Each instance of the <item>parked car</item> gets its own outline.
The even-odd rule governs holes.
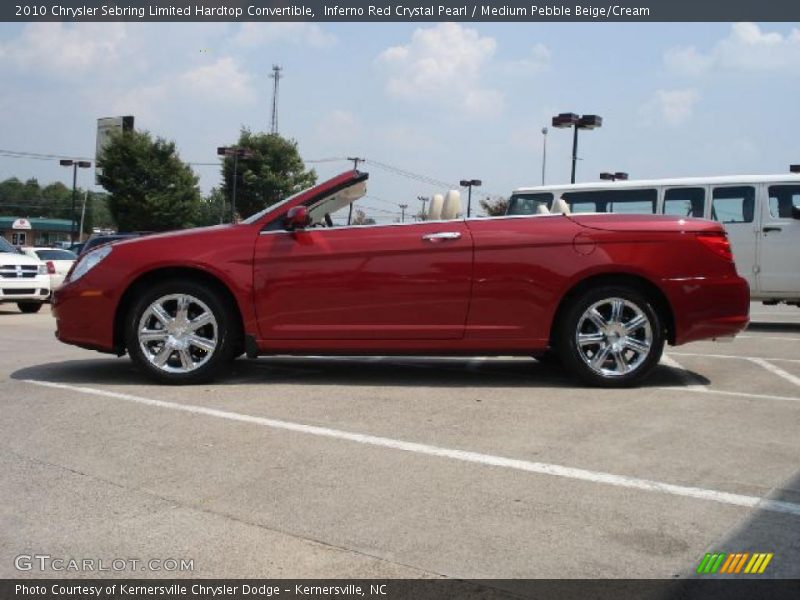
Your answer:
[[[126,351],[143,372],[164,383],[195,383],[215,377],[235,356],[347,354],[532,355],[554,349],[567,368],[586,382],[603,387],[637,384],[658,364],[664,345],[735,335],[748,324],[749,296],[747,283],[737,275],[727,238],[720,224],[705,220],[656,215],[551,215],[462,219],[458,195],[452,194],[437,220],[351,226],[339,216],[366,193],[367,174],[353,170],[295,195],[239,223],[148,236],[110,244],[84,254],[54,298],[58,340],[122,356]]]
[[[509,216],[561,210],[577,213],[594,212],[660,214],[711,219],[721,223],[730,239],[739,274],[749,282],[751,298],[767,304],[785,303],[800,306],[800,175],[792,173],[772,175],[702,177],[650,180],[603,182],[529,187],[516,189],[509,200],[507,212]]]
[[[78,256],[68,250],[56,248],[38,247],[22,247],[23,253],[44,262],[50,279],[50,287],[51,291],[60,286],[63,282],[66,275],[71,268]]]
[[[87,252],[99,246],[141,236],[144,234],[137,232],[133,232],[129,233],[103,234],[95,234],[89,237],[83,244],[79,251],[79,255]]]
[[[50,295],[50,280],[45,264],[36,258],[25,255],[4,238],[0,236],[0,303],[15,302],[20,310],[25,313],[34,313],[39,311],[43,303]]]

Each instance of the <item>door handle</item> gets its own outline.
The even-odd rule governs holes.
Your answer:
[[[772,226],[766,226],[761,230],[765,233],[772,232],[778,232],[782,231],[782,227]]]
[[[434,242],[442,240],[456,240],[461,238],[461,233],[448,231],[449,232],[441,232],[426,234],[422,236],[422,240]]]

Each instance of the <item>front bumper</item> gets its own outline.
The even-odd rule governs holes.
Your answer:
[[[103,352],[115,352],[114,341],[114,323],[117,300],[109,291],[98,289],[86,284],[83,278],[76,282],[64,284],[52,292],[52,313],[56,320],[56,338],[65,343]]]
[[[49,297],[51,289],[50,284],[50,280],[48,275],[39,275],[30,278],[26,277],[22,278],[0,278],[0,303],[7,302],[43,302]]]

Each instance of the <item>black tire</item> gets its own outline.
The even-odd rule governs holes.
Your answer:
[[[231,301],[215,289],[203,283],[191,280],[176,280],[159,283],[144,291],[130,309],[126,317],[125,328],[126,347],[134,363],[150,377],[161,383],[180,385],[208,382],[218,375],[233,359],[241,345],[242,333]],[[193,299],[188,305],[186,319],[192,319],[193,310],[196,316],[208,312],[213,316],[214,322],[190,332],[180,331],[175,335],[167,335],[163,343],[159,341],[140,342],[139,330],[143,317],[148,324],[144,328],[152,332],[161,321],[151,311],[152,304],[172,296],[181,296]],[[208,343],[213,340],[215,344],[213,350],[205,351],[192,345],[181,350],[167,346],[167,339],[172,343],[187,344],[181,336],[193,334]],[[177,300],[167,300],[162,306],[173,319],[177,316]],[[191,361],[197,358],[197,365],[184,369],[184,355]],[[153,361],[168,354],[164,366],[159,366]],[[172,314],[172,305],[176,312]]]
[[[663,324],[651,301],[641,292],[635,288],[622,285],[607,285],[587,290],[572,300],[557,324],[557,351],[566,369],[589,385],[600,387],[629,387],[637,384],[649,375],[661,358],[666,337]],[[640,322],[642,318],[647,321],[629,333],[625,326]],[[600,329],[595,313],[608,320],[604,328]],[[613,318],[614,307],[621,307],[618,320]],[[579,333],[583,339],[579,346],[578,340]],[[603,338],[595,342],[591,341],[594,337]]]
[[[39,312],[42,306],[43,302],[18,302],[17,305],[19,309],[22,313],[30,314]]]

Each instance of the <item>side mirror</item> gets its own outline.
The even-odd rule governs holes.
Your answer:
[[[800,206],[794,206],[793,205],[791,214],[793,219],[795,219],[800,220]]]
[[[295,206],[288,211],[285,221],[285,226],[287,230],[305,229],[310,223],[310,215],[306,206]]]

